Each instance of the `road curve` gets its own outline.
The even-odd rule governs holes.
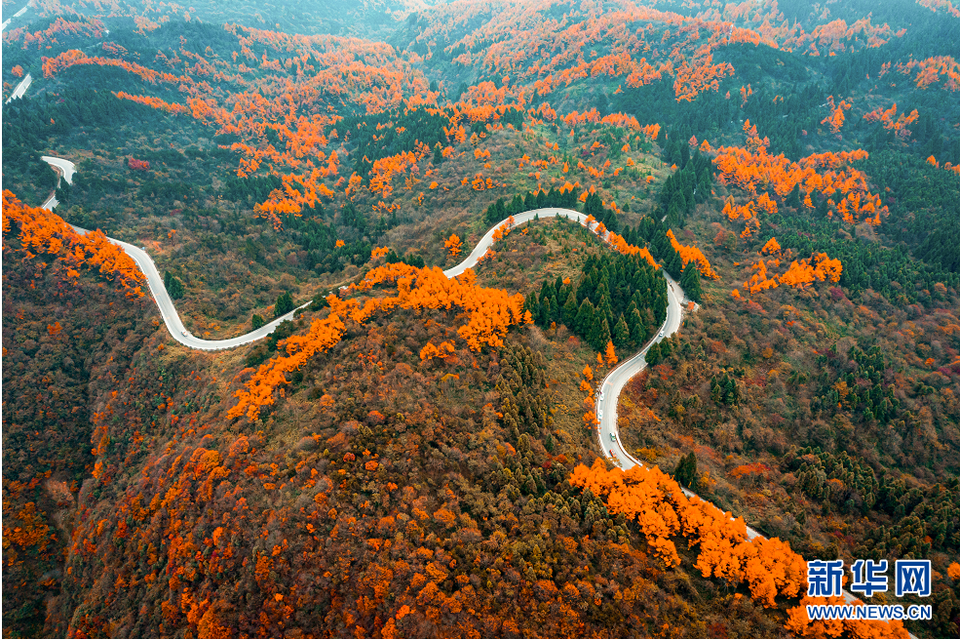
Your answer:
[[[664,271],[668,286],[668,303],[667,316],[658,335],[645,345],[642,350],[610,371],[598,387],[596,410],[598,422],[597,436],[600,448],[604,456],[625,471],[635,466],[645,466],[628,452],[623,445],[618,430],[617,409],[620,395],[627,382],[647,366],[645,355],[653,344],[673,335],[680,329],[684,301],[688,302],[680,285]],[[724,513],[720,508],[681,485],[682,492],[690,499],[697,499],[714,507],[719,513]],[[746,525],[746,536],[748,540],[766,537],[751,527]],[[850,604],[861,600],[849,592],[843,589],[842,594],[845,603]],[[909,637],[916,640],[916,636],[911,633]]]
[[[119,246],[133,259],[146,277],[147,284],[172,338],[184,346],[200,350],[211,351],[235,348],[265,338],[282,322],[293,318],[296,311],[308,307],[309,302],[255,330],[233,338],[218,340],[206,340],[192,335],[186,330],[166,289],[161,276],[154,262],[144,249],[123,241],[107,237],[110,241]],[[493,236],[498,228],[510,228],[511,222],[509,218],[493,226],[479,241],[469,256],[456,266],[443,272],[450,279],[462,274],[466,269],[475,266],[494,243]],[[587,216],[575,211],[556,208],[545,208],[519,214],[513,217],[513,225],[520,224],[539,218],[565,217],[585,225]],[[42,156],[68,184],[72,184],[72,178],[76,171],[75,163],[58,157]],[[53,193],[42,206],[46,209],[52,209],[58,204]],[[89,230],[71,225],[79,234],[87,234]]]
[[[511,226],[511,217],[490,228],[477,244],[469,255],[459,264],[442,272],[449,278],[460,276],[467,268],[473,268],[480,260],[494,243],[493,237],[498,229],[508,230]],[[587,216],[579,212],[567,209],[557,208],[543,208],[525,212],[512,216],[513,226],[539,219],[562,217],[575,221],[582,226],[586,225]]]
[[[623,447],[617,428],[617,407],[620,395],[627,382],[646,367],[645,355],[652,344],[675,334],[681,326],[685,294],[679,284],[664,271],[668,290],[667,316],[657,336],[647,343],[642,350],[610,371],[600,384],[596,407],[598,422],[597,438],[602,454],[624,471],[636,465],[644,466]],[[307,307],[309,303],[247,334],[224,340],[206,340],[198,338],[186,331],[152,259],[143,249],[119,240],[107,238],[123,249],[137,264],[145,275],[151,293],[159,308],[170,335],[178,342],[190,348],[208,351],[234,348],[265,338],[282,322],[292,318],[298,310]],[[586,227],[587,216],[579,212],[561,208],[544,208],[517,214],[491,227],[462,262],[442,272],[449,278],[457,277],[467,269],[475,267],[494,243],[494,235],[499,228],[506,229],[538,219],[564,217]],[[42,159],[58,169],[58,173],[70,184],[75,171],[74,162],[43,155]],[[764,536],[747,525],[746,534],[749,540]],[[684,495],[712,504],[683,487]],[[859,599],[843,590],[844,601],[851,603]],[[52,196],[43,207],[52,209],[57,203]],[[78,233],[85,234],[88,230],[73,226]],[[606,240],[609,233],[604,233],[601,239]]]
[[[193,336],[184,326],[166,289],[163,280],[154,262],[144,249],[116,239],[107,237],[111,242],[121,247],[134,261],[145,275],[148,287],[160,311],[167,329],[173,339],[187,347],[207,351],[223,350],[238,347],[265,338],[283,321],[292,319],[297,310],[307,307],[308,303],[274,320],[260,328],[243,335],[223,340],[207,340]],[[74,163],[64,159],[50,156],[42,156],[42,159],[52,165],[60,176],[70,185],[76,169]],[[58,204],[53,193],[42,206],[46,209],[52,209]],[[74,230],[81,234],[86,234],[90,230],[71,225]]]

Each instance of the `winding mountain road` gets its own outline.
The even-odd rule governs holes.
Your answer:
[[[160,311],[167,329],[173,339],[187,347],[207,351],[214,351],[235,348],[265,338],[282,322],[292,319],[297,310],[305,308],[309,302],[251,332],[232,338],[221,340],[207,340],[194,336],[185,328],[167,291],[162,278],[153,260],[145,250],[123,241],[107,237],[111,242],[119,246],[134,260],[145,276],[150,291]],[[71,185],[76,168],[73,162],[60,158],[42,155],[42,159],[53,166],[61,178]],[[58,204],[54,193],[41,207],[52,210]],[[79,234],[86,234],[90,230],[71,225]]]
[[[620,395],[627,382],[646,367],[645,354],[653,344],[677,333],[682,322],[685,293],[675,280],[663,271],[667,281],[668,299],[667,315],[658,335],[645,345],[643,349],[611,370],[600,384],[595,409],[598,422],[597,437],[601,452],[605,457],[625,471],[634,466],[643,464],[629,453],[623,445],[617,429],[617,407]],[[297,310],[307,307],[308,303],[258,329],[237,337],[221,340],[206,340],[197,338],[186,331],[153,261],[145,250],[119,240],[107,238],[123,249],[135,261],[146,276],[150,291],[159,308],[170,335],[178,342],[190,348],[208,351],[235,348],[267,337],[280,323],[293,317]],[[476,266],[494,243],[494,235],[499,228],[509,229],[512,222],[508,219],[491,227],[462,262],[444,271],[445,276],[453,278]],[[579,212],[560,208],[544,208],[513,215],[513,226],[539,219],[563,217],[576,222],[582,226],[587,226],[587,216]],[[76,169],[74,163],[61,158],[43,156],[70,185]],[[683,487],[683,492],[687,497],[701,500],[723,512],[716,506]],[[748,539],[763,538],[762,534],[748,526],[745,531]],[[859,599],[843,590],[844,601],[851,604]],[[57,203],[52,195],[43,206],[51,210]],[[76,231],[85,235],[88,230],[73,226]],[[606,241],[608,233],[604,233],[601,239]]]

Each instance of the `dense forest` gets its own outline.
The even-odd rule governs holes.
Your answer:
[[[3,5],[3,637],[363,637],[896,637],[947,638],[960,636],[960,85],[960,10],[948,0],[715,2],[695,0],[349,0],[231,5],[41,0]],[[806,617],[806,560],[889,560],[922,559],[932,561],[931,596],[874,594],[869,604],[932,604],[932,620],[824,624]],[[239,336],[299,309],[264,339],[222,352],[192,349],[170,333],[139,268],[107,236],[145,248],[189,333],[208,340]],[[598,425],[602,383],[617,366],[645,349],[646,367],[623,387],[614,420],[618,447],[645,466],[624,470]],[[490,229],[494,244],[472,268],[451,279],[442,273],[466,259]],[[671,303],[683,313],[680,329],[662,336]],[[52,156],[75,163],[70,180],[43,158]],[[558,208],[578,213],[582,221],[529,214]],[[685,486],[719,508],[683,495]]]

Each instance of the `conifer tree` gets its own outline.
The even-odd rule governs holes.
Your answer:
[[[630,339],[630,330],[622,314],[621,314],[614,329],[613,340],[615,345],[620,348],[624,348],[629,345]]]
[[[185,292],[184,286],[181,280],[166,270],[164,278],[164,285],[171,299],[176,300],[182,298]]]
[[[690,452],[688,455],[681,458],[675,470],[674,475],[675,479],[682,485],[692,489],[696,489],[698,476],[697,471],[697,460],[694,452]]]
[[[659,364],[662,360],[660,350],[659,343],[655,342],[648,350],[645,356],[645,360],[649,366],[655,366]]]
[[[291,296],[288,292],[284,292],[279,296],[275,305],[274,312],[275,317],[280,317],[294,310],[294,304]]]
[[[582,301],[575,320],[575,330],[582,335],[589,332],[595,321],[595,310],[591,301],[587,298]]]
[[[702,302],[702,291],[699,272],[693,261],[690,261],[684,269],[679,284],[689,298],[697,302]]]
[[[575,295],[573,291],[570,291],[563,308],[563,317],[562,319],[569,329],[576,331],[576,325],[575,321],[578,314],[578,308]]]

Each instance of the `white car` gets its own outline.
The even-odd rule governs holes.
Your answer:
[[[662,338],[664,337],[665,333],[662,329],[659,334],[659,337]]]
[[[617,442],[617,437],[615,433],[611,433],[610,437],[612,442]]]

